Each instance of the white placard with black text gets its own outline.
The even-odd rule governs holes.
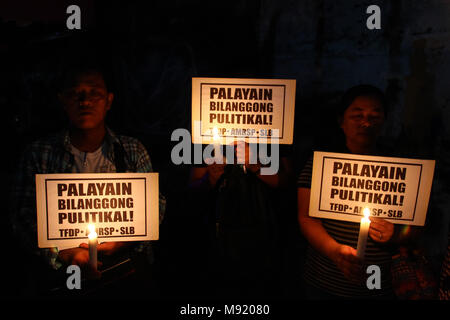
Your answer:
[[[435,160],[424,160],[361,155],[336,153],[314,152],[313,170],[309,214],[314,217],[360,222],[364,207],[369,207],[372,216],[384,218],[393,223],[424,226],[425,222],[435,166]]]
[[[94,224],[98,235],[98,242],[119,241],[133,241],[156,240],[159,235],[159,206],[158,173],[94,173],[90,174],[36,174],[36,186],[38,241],[39,247],[58,247],[59,249],[79,246],[82,242],[87,242],[87,224]]]

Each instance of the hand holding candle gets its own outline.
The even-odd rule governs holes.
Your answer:
[[[362,259],[364,259],[367,241],[370,225],[371,222],[369,218],[370,214],[370,210],[366,207],[363,212],[364,216],[361,220],[360,229],[357,247],[357,256]]]

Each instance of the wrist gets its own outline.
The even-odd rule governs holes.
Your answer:
[[[337,243],[338,242],[333,241],[327,251],[329,252],[325,252],[326,256],[334,263],[337,265],[340,257],[340,250],[341,244]]]
[[[247,169],[251,171],[253,174],[258,175],[260,174],[261,164],[249,164],[248,166],[247,164]]]

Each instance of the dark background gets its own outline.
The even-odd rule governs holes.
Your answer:
[[[166,215],[161,230],[157,256],[163,264],[165,288],[167,297],[205,295],[195,284],[207,267],[203,262],[207,251],[204,218],[189,201],[187,182],[190,167],[186,165],[176,166],[171,163],[170,152],[175,143],[170,141],[171,132],[177,128],[190,128],[191,77],[240,77],[297,79],[297,88],[294,143],[289,152],[293,162],[293,181],[313,147],[326,146],[330,136],[334,134],[335,123],[330,111],[344,90],[359,83],[369,83],[379,87],[386,92],[391,106],[382,141],[401,154],[411,157],[433,159],[437,161],[426,236],[422,239],[429,255],[439,262],[446,247],[449,218],[450,107],[450,2],[442,0],[355,1],[351,0],[257,1],[184,1],[168,0],[141,2],[117,1],[47,1],[1,1],[0,6],[0,109],[2,113],[2,192],[5,203],[19,153],[26,143],[63,128],[65,121],[56,97],[58,79],[66,64],[80,56],[92,53],[103,57],[110,64],[115,98],[108,122],[116,132],[138,137],[148,149],[155,171],[160,172],[161,190],[169,200]],[[297,297],[303,242],[296,221],[295,184],[286,190],[280,219],[284,237],[280,249],[283,265],[281,297],[288,298]],[[4,212],[2,234],[5,251],[2,265],[9,276],[6,281],[12,295],[23,295],[21,270],[27,266],[10,266],[18,254],[10,240],[7,212]],[[66,7],[75,3],[81,7],[81,30],[66,30]],[[366,7],[375,3],[381,7],[381,30],[367,30],[366,25]]]

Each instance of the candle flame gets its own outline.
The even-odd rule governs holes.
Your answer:
[[[95,230],[95,225],[93,224],[89,224],[87,228],[88,228],[89,234],[88,232],[88,237],[89,239],[93,239],[97,238],[97,234]]]
[[[212,131],[213,131],[213,140],[217,140],[216,141],[220,139],[220,137],[218,133],[219,132],[217,127],[214,127]]]
[[[363,211],[364,216],[365,218],[369,218],[370,216],[370,212],[369,208],[365,207]]]
[[[95,232],[95,225],[93,224],[88,224],[87,228],[88,228],[89,233],[94,232]]]

